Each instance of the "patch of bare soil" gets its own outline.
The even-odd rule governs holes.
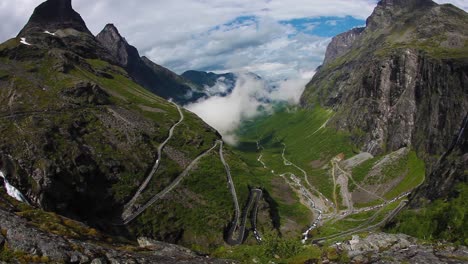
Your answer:
[[[315,169],[319,169],[323,167],[327,162],[322,160],[315,160],[311,162],[310,161],[310,166]]]
[[[139,105],[137,106],[143,110],[143,111],[155,113],[164,113],[167,111],[162,110],[162,109],[150,107],[143,105]]]
[[[361,186],[367,190],[372,190],[372,192],[379,196],[383,197],[387,193],[397,186],[406,176],[407,175],[402,175],[402,176],[387,182],[381,184],[365,185]],[[358,188],[356,188],[356,189],[352,194],[352,198],[354,203],[368,203],[374,201],[378,199],[377,197],[366,192]]]
[[[369,203],[378,199],[376,196],[369,193],[359,188],[355,188],[357,189],[351,194],[352,196],[352,200],[354,204],[364,204]],[[366,186],[363,188],[367,188],[371,189],[374,187],[370,186]]]
[[[290,187],[284,180],[283,178],[279,177],[274,177],[271,182],[272,184],[272,194],[279,199],[283,203],[289,205],[293,205],[297,203],[296,199],[294,195],[294,192]]]
[[[166,146],[163,150],[163,151],[170,159],[174,161],[182,168],[186,168],[191,162],[191,160],[184,155],[185,154],[181,152],[170,146]]]

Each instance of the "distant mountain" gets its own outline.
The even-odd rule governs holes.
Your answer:
[[[204,92],[209,96],[216,95],[226,96],[226,95],[230,94],[235,87],[237,80],[236,74],[232,73],[218,74],[211,72],[197,71],[191,70],[183,73],[181,76],[190,81],[198,86],[198,90]]]
[[[164,98],[173,100],[182,104],[198,99],[201,95],[195,90],[195,86],[188,81],[179,76],[173,72],[153,62],[145,57],[140,57],[138,50],[129,44],[120,34],[117,28],[113,24],[109,24],[95,37],[117,60],[119,66],[123,67],[137,83],[158,95]]]
[[[214,96],[226,96],[232,93],[237,83],[238,78],[238,74],[234,73],[228,73],[218,74],[211,72],[199,71],[192,70],[184,72],[181,76],[186,79],[190,81],[197,86],[197,90],[205,94],[205,97]],[[261,79],[261,77],[253,73],[245,73],[256,79]]]

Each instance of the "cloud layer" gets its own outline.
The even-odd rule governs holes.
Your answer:
[[[203,120],[215,128],[222,134],[225,141],[231,144],[236,144],[235,131],[243,120],[251,119],[266,110],[268,111],[270,107],[269,102],[274,101],[287,101],[293,104],[298,103],[301,95],[307,82],[312,78],[313,72],[303,72],[300,78],[281,81],[275,83],[274,89],[271,84],[250,74],[238,74],[238,81],[232,93],[225,97],[219,96],[214,96],[207,99],[203,99],[195,103],[185,106],[189,110],[200,116]],[[214,86],[212,89],[218,89]]]
[[[321,63],[326,47],[332,35],[356,25],[370,15],[377,1],[373,0],[252,0],[145,0],[134,1],[114,0],[73,0],[74,8],[82,15],[91,31],[96,34],[109,22],[114,23],[131,44],[135,45],[142,53],[156,62],[180,73],[188,69],[205,70],[246,70],[253,71],[267,78],[275,79],[300,77],[301,71],[312,71]],[[26,22],[33,10],[42,0],[0,0],[0,42],[16,35]],[[467,0],[439,0],[438,2],[450,2],[468,11]],[[323,24],[322,30],[313,32]],[[348,17],[353,19],[341,19]]]

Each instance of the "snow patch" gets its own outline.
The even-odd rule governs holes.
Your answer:
[[[21,43],[25,45],[31,46],[33,44],[28,43],[26,40],[26,38],[21,38],[20,44]]]
[[[52,33],[48,31],[44,31],[45,34],[48,34],[54,36],[56,35],[56,33]]]

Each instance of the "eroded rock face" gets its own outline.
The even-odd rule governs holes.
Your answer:
[[[72,28],[72,29],[92,35],[81,16],[74,10],[73,11],[71,0],[48,0],[36,8],[28,23],[25,26],[18,35],[18,37],[23,37],[35,32],[35,33],[47,31],[53,33],[60,29]]]
[[[326,51],[325,58],[323,64],[327,64],[332,61],[349,51],[351,49],[354,42],[360,35],[364,30],[366,28],[356,28],[346,32],[338,35],[333,38]]]
[[[121,36],[117,28],[112,24],[107,24],[103,30],[95,37],[104,47],[110,51],[112,55],[116,58],[119,64],[124,67],[128,67],[130,63],[131,64],[137,63],[140,58],[139,54],[136,48],[128,44],[126,40]]]
[[[432,201],[442,197],[451,197],[455,195],[453,191],[459,183],[464,183],[468,182],[468,174],[466,174],[466,168],[468,168],[468,114],[467,114],[460,129],[458,134],[454,137],[452,143],[447,152],[443,154],[434,167],[431,173],[427,178],[426,182],[421,186],[412,198],[410,202],[410,206],[417,207],[424,203],[426,198]]]

